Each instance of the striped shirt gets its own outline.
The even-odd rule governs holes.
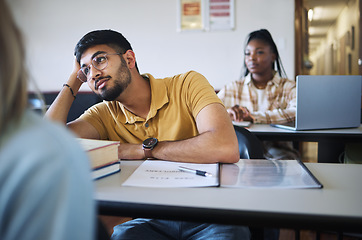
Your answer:
[[[272,80],[268,82],[266,87],[261,94],[265,94],[266,100],[264,101],[258,101],[258,97],[260,97],[260,91],[254,85],[250,73],[243,79],[232,82],[219,91],[218,96],[223,102],[226,108],[230,108],[237,105],[247,108],[254,119],[254,123],[277,123],[290,122],[295,120],[296,106],[296,86],[295,81],[280,77],[276,72]]]

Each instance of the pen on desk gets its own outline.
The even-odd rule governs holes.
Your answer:
[[[178,169],[181,171],[187,172],[202,176],[207,177],[212,177],[212,174],[205,171],[194,169],[189,168],[180,166],[179,167]]]

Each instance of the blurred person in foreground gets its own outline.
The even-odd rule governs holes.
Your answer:
[[[68,132],[64,127],[47,121],[27,108],[27,95],[28,77],[24,66],[25,52],[21,39],[21,35],[15,23],[5,0],[0,0],[0,131],[0,240],[65,240],[94,239],[95,229],[95,204],[93,198],[93,187],[90,172],[90,168],[87,156],[81,149],[73,135]]]

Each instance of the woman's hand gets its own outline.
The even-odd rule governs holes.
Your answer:
[[[227,109],[227,111],[229,115],[233,122],[234,121],[238,122],[243,121],[251,121],[252,123],[253,119],[251,114],[249,111],[246,107],[242,107],[238,105],[236,105],[231,108]]]

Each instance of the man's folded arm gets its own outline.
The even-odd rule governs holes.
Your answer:
[[[196,122],[199,133],[199,135],[189,139],[179,141],[161,142],[154,148],[153,155],[155,158],[175,161],[186,162],[209,163],[221,162],[226,163],[236,163],[239,159],[239,155],[238,144],[235,132],[230,119],[223,105],[218,103],[214,103],[206,106],[200,111],[196,118]]]

